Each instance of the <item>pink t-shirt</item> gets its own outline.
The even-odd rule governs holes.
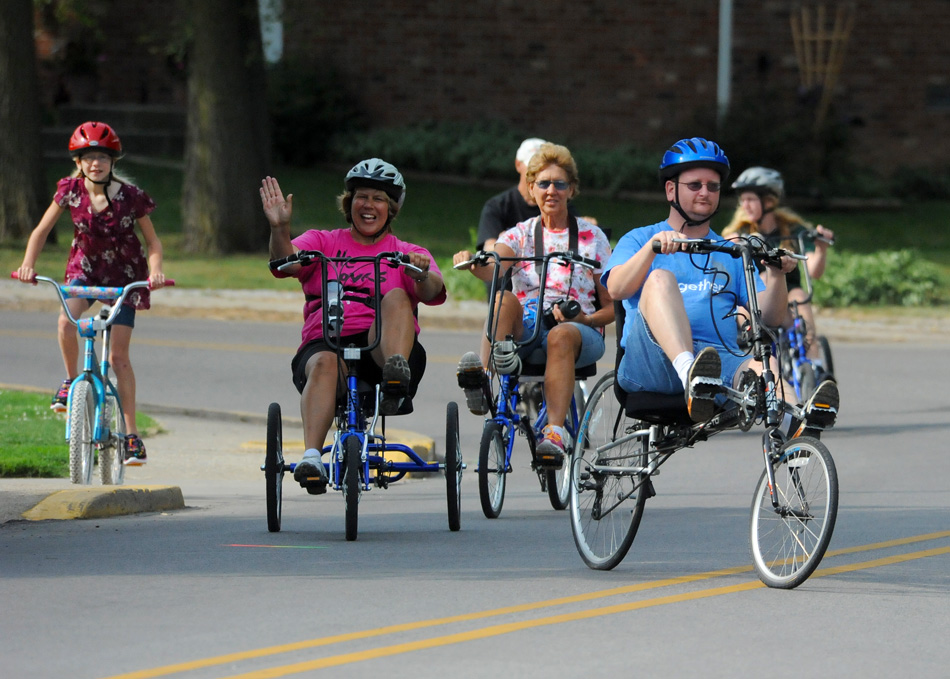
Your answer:
[[[373,298],[375,281],[372,261],[348,264],[338,263],[329,265],[328,280],[340,280],[344,291],[344,321],[342,335],[346,336],[364,332],[370,328],[374,320]],[[441,276],[435,260],[425,248],[400,240],[390,233],[371,246],[355,242],[348,228],[329,231],[310,230],[293,239],[293,243],[299,250],[317,250],[330,257],[354,257],[373,256],[383,252],[419,252],[431,258],[430,270]],[[321,264],[315,263],[301,269],[297,275],[307,299],[304,306],[304,321],[301,346],[312,340],[322,338]],[[434,299],[424,302],[415,294],[415,284],[404,267],[393,268],[384,263],[380,267],[379,289],[383,296],[392,289],[401,288],[407,291],[415,312],[420,302],[433,306],[442,304],[446,299],[445,287]],[[284,275],[280,272],[273,272],[278,278]],[[416,319],[415,330],[418,335],[419,327]]]

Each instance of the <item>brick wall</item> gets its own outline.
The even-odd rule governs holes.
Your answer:
[[[496,119],[553,139],[585,140],[602,144],[631,143],[657,150],[680,136],[713,135],[710,128],[715,116],[719,3],[715,0],[551,0],[536,3],[523,0],[397,0],[342,3],[325,0],[284,0],[285,55],[339,70],[376,125],[393,126],[428,119],[470,120]],[[835,115],[852,123],[856,157],[869,164],[945,167],[950,148],[950,2],[945,0],[856,0],[856,19],[835,93]],[[183,88],[174,63],[160,52],[171,29],[167,1],[126,0],[102,15],[108,37],[99,59],[93,96],[110,103],[182,104]],[[788,18],[802,6],[799,0],[734,0],[733,98],[767,92],[775,107],[795,106],[800,78]],[[46,70],[47,99],[51,101],[56,75]],[[826,0],[828,25],[839,2]]]

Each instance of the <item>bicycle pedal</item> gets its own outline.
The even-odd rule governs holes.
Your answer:
[[[690,384],[690,393],[692,398],[711,399],[715,398],[722,390],[722,382],[719,378],[703,377],[694,377]]]
[[[809,410],[809,412],[806,417],[807,427],[809,429],[823,430],[832,427],[836,421],[837,409],[816,404]]]

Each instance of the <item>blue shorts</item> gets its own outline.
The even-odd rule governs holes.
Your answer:
[[[577,328],[580,332],[582,340],[580,352],[575,362],[575,367],[583,367],[594,363],[605,354],[605,337],[596,329],[576,322],[566,322],[558,325],[571,325]],[[539,335],[534,342],[519,349],[518,354],[524,359],[530,356],[536,349],[540,348],[546,357],[548,328],[542,323]],[[525,336],[531,335],[532,330],[526,327]]]
[[[641,314],[637,312],[630,324],[630,331],[626,337],[625,352],[618,369],[618,380],[621,387],[627,392],[646,391],[668,394],[684,393],[683,385],[672,364],[654,338]],[[735,375],[748,356],[735,356],[722,346],[712,345],[719,353],[722,364],[721,378],[724,385],[732,386]],[[693,351],[695,355],[706,346],[694,342]]]

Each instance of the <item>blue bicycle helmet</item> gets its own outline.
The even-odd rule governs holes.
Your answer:
[[[729,160],[717,143],[699,137],[679,140],[665,152],[659,168],[660,184],[665,185],[666,181],[674,180],[681,173],[692,168],[707,168],[719,173],[721,182],[725,183],[730,171]],[[709,221],[718,211],[719,207],[710,215],[699,221],[692,220],[683,209],[679,200],[679,183],[675,184],[675,198],[669,204],[682,216],[687,226],[697,226]]]
[[[662,184],[683,172],[694,167],[705,167],[715,171],[721,176],[721,182],[725,183],[730,171],[730,167],[728,159],[717,143],[699,137],[688,139],[681,139],[672,146],[665,152],[659,167],[659,177]]]

